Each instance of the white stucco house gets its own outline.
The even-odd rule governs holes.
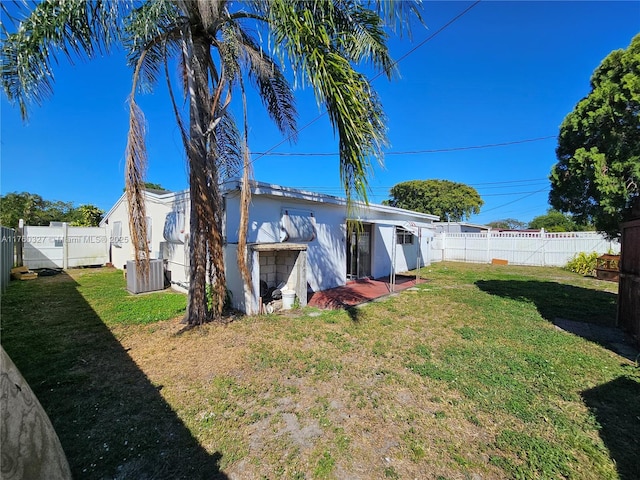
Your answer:
[[[349,235],[347,228],[347,204],[343,198],[253,181],[247,238],[248,259],[253,285],[252,292],[244,286],[237,269],[237,252],[240,204],[240,180],[230,180],[221,186],[225,209],[223,224],[224,246],[227,283],[232,295],[233,306],[249,314],[258,313],[261,281],[270,287],[286,283],[287,288],[295,291],[301,305],[306,305],[307,292],[321,291],[346,284],[348,280],[366,277],[379,278],[430,264],[430,244],[435,232],[433,224],[439,217],[387,206],[358,204],[352,210],[351,219],[360,221],[362,227]],[[188,240],[189,230],[189,191],[177,192],[145,191],[149,247],[152,259],[161,259],[173,287],[183,289],[188,286],[189,276]],[[100,223],[108,229],[110,241],[110,261],[116,267],[122,269],[133,257],[133,246],[130,241],[126,195],[124,193]]]

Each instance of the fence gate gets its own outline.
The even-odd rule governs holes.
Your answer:
[[[636,342],[640,347],[640,214],[636,219],[622,224],[621,233],[621,244],[620,273],[618,299],[618,322],[620,327],[634,336]]]

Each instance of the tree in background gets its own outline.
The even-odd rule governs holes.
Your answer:
[[[572,112],[567,115],[561,126],[556,153],[559,162],[553,167],[550,177],[551,187],[549,202],[555,209],[573,214],[573,218],[580,224],[594,223],[596,230],[604,232],[611,237],[620,236],[619,224],[629,218],[633,201],[640,196],[640,35],[637,35],[626,50],[618,50],[611,52],[594,72],[591,78],[591,92],[577,104]]]
[[[71,222],[73,226],[83,226],[92,227],[99,226],[105,212],[94,205],[88,204],[83,204],[75,209],[72,215],[73,219]]]
[[[387,48],[386,18],[391,27],[402,28],[410,23],[409,16],[418,13],[416,1],[373,2],[284,0],[224,1],[73,1],[47,0],[37,4],[12,34],[2,30],[2,75],[6,96],[26,114],[29,103],[40,103],[53,91],[52,67],[59,55],[96,57],[115,43],[123,44],[134,72],[130,100],[130,127],[126,152],[125,181],[130,214],[131,233],[137,267],[143,276],[148,270],[149,253],[146,238],[145,206],[143,192],[146,167],[145,122],[134,95],[141,89],[148,89],[164,76],[188,161],[190,196],[189,269],[189,298],[186,322],[193,325],[220,318],[226,295],[222,228],[223,206],[219,186],[225,178],[243,173],[238,250],[238,269],[250,289],[246,258],[246,237],[251,176],[248,145],[246,86],[253,83],[274,123],[289,140],[296,135],[296,112],[292,89],[284,73],[285,63],[296,82],[311,87],[338,137],[340,175],[349,205],[354,197],[366,201],[371,159],[381,160],[386,132],[381,104],[368,79],[354,68],[365,63],[391,77],[395,67]],[[171,82],[168,60],[177,60],[186,112],[182,112]],[[242,107],[242,125],[239,129],[229,108],[233,99]]]
[[[145,181],[144,184],[143,188],[149,190],[157,190],[166,191],[166,190],[162,185],[158,183],[154,183]],[[123,189],[124,192],[126,192],[126,185]]]
[[[527,228],[526,222],[522,222],[512,218],[508,218],[506,219],[498,220],[487,223],[486,225],[491,228],[496,229],[515,230],[519,230]]]
[[[549,209],[546,214],[535,217],[529,224],[530,229],[544,229],[549,232],[561,232],[578,231],[593,230],[593,228],[587,225],[578,224],[571,215],[553,209]]]
[[[52,221],[66,221],[73,210],[73,206],[70,202],[52,201],[44,200],[40,195],[24,192],[19,193],[13,192],[0,197],[0,224],[13,228],[18,227],[19,220],[23,219],[27,225],[48,225]]]
[[[480,208],[484,203],[477,191],[471,186],[446,180],[432,180],[418,180],[403,182],[396,185],[390,190],[390,199],[382,202],[385,204],[396,207],[439,216],[441,221],[449,221],[460,222],[480,212]]]
[[[26,192],[13,192],[0,197],[0,224],[12,228],[18,228],[19,219],[23,219],[26,225],[39,226],[46,226],[53,222],[66,222],[83,226],[97,226],[102,218],[103,211],[92,205],[82,205],[76,208],[71,202],[55,201],[49,201],[44,199],[39,195]]]
[[[164,191],[165,190],[160,183],[145,182],[144,185],[145,188],[148,189],[156,190],[160,190]]]

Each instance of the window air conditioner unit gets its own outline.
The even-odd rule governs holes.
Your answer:
[[[163,290],[164,288],[164,267],[162,259],[153,259],[149,261],[149,274],[147,279],[144,275],[138,275],[134,261],[127,261],[127,276],[127,290],[131,293],[135,294],[147,292]]]

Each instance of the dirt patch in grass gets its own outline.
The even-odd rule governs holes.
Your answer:
[[[639,415],[636,397],[640,378],[634,363],[591,341],[557,330],[547,317],[560,306],[554,301],[544,303],[549,281],[568,286],[563,290],[575,294],[576,312],[591,311],[604,321],[608,320],[610,286],[553,269],[440,264],[422,272],[432,280],[415,290],[372,303],[354,312],[302,310],[285,315],[244,318],[224,326],[208,325],[185,332],[179,317],[140,323],[115,308],[123,297],[104,289],[105,282],[116,290],[122,287],[110,272],[74,272],[55,294],[43,294],[37,286],[10,288],[8,306],[2,312],[13,320],[3,323],[3,342],[36,390],[59,433],[75,473],[82,478],[234,478],[356,479],[387,478],[618,478],[618,474],[631,475],[637,467]],[[175,309],[175,299],[151,296],[137,307],[140,315]],[[29,297],[41,317],[38,331],[26,324],[22,307]],[[614,385],[617,402],[607,402],[608,385]],[[595,295],[601,297],[587,309],[582,305]],[[77,302],[58,302],[61,294]],[[538,290],[524,295],[522,285]],[[43,353],[34,358],[34,344]]]

